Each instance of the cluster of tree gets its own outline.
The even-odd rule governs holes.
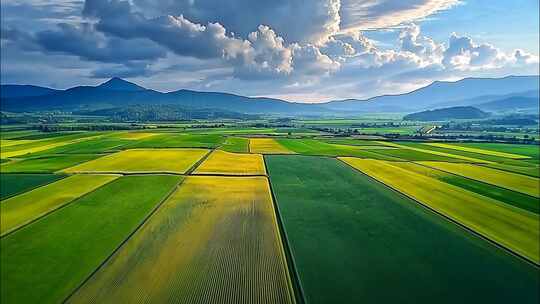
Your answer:
[[[255,119],[259,116],[245,114],[218,109],[202,109],[188,108],[177,105],[130,105],[128,106],[89,111],[80,111],[75,114],[103,116],[110,118],[114,122],[138,122],[161,121],[186,121],[200,119]]]

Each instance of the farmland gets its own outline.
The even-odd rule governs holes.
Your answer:
[[[124,124],[137,130],[43,132],[35,130],[1,131],[0,178],[1,303],[138,303],[147,302],[208,303],[538,303],[539,297],[540,233],[539,170],[535,145],[390,140],[380,135],[335,136],[337,130],[366,120],[329,119],[318,124],[313,120],[301,120],[302,124],[287,126],[285,119],[274,126],[267,121],[213,124],[208,121],[149,125]],[[385,127],[402,134],[412,134],[416,124]]]
[[[264,177],[235,178],[227,177],[188,177],[183,184],[164,204],[151,221],[90,279],[68,302],[73,303],[133,303],[147,301],[154,303],[174,302],[189,303],[294,303],[293,296],[267,181]],[[218,190],[214,185],[222,185]]]
[[[299,156],[267,156],[268,170],[282,220],[306,299],[307,303],[442,303],[479,302],[500,303],[515,302],[533,302],[539,297],[534,286],[539,281],[534,269],[500,249],[472,235],[455,225],[426,210],[414,202],[361,174],[335,159]],[[485,275],[498,273],[487,281]],[[392,285],[392,292],[388,292],[388,285]]]
[[[210,154],[206,160],[194,171],[194,174],[218,174],[241,175],[265,175],[264,161],[262,155],[258,154],[244,154],[232,153],[216,150]]]
[[[59,303],[64,299],[88,277],[137,226],[172,188],[179,181],[179,177],[154,175],[156,176],[132,176],[120,178],[79,199],[75,202],[14,233],[0,239],[2,249],[0,259],[2,266],[0,270],[2,278],[1,282],[2,292],[1,297],[2,303]]]
[[[140,172],[163,172],[184,173],[190,168],[199,160],[208,153],[208,150],[202,149],[135,149],[131,150],[127,150],[102,157],[98,159],[63,170],[67,173],[86,172],[129,172],[133,173]]]

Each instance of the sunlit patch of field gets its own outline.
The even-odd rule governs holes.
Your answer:
[[[66,302],[71,303],[293,303],[294,299],[268,183],[266,177],[225,177],[189,176],[184,182],[137,233]]]
[[[62,171],[69,173],[94,172],[117,172],[140,173],[147,172],[176,173],[183,174],[187,171],[209,151],[205,149],[133,149],[123,151],[109,155],[72,167],[68,168]]]
[[[503,203],[498,201],[437,180],[394,165],[390,162],[345,157],[340,159],[348,164],[429,207],[491,240],[536,263],[540,263],[540,245],[538,241],[540,234],[540,223],[538,215]],[[455,164],[460,168],[464,164]]]
[[[0,235],[4,235],[58,208],[91,191],[119,177],[118,175],[75,175],[10,198],[3,201],[0,205]]]
[[[127,133],[122,133],[118,134],[117,138],[123,139],[136,140],[143,139],[157,135],[156,133],[152,133],[136,132],[125,132]]]
[[[444,148],[463,151],[476,153],[501,157],[513,159],[527,159],[531,157],[520,155],[512,153],[503,152],[488,150],[478,148],[462,146],[455,145],[442,143],[424,143],[427,145]]]
[[[378,143],[386,145],[392,147],[410,150],[424,153],[431,154],[444,157],[448,157],[456,159],[478,163],[492,163],[489,161],[477,158],[469,157],[456,154],[446,153],[445,152],[435,151],[427,149],[422,149],[405,145],[402,145],[390,142],[381,142],[383,141],[379,142]]]
[[[418,162],[424,165],[448,172],[458,175],[477,180],[533,196],[540,197],[540,179],[524,175],[471,164],[460,164],[441,162]]]
[[[251,138],[249,143],[250,151],[251,153],[274,154],[293,154],[294,152],[288,149],[279,143],[275,140],[271,138]]]
[[[265,175],[266,172],[262,155],[258,154],[248,154],[232,153],[216,150],[209,155],[209,157],[193,172],[196,174],[216,174],[239,175]]]

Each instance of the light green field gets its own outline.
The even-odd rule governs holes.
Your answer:
[[[2,236],[27,224],[61,207],[79,197],[117,178],[117,175],[75,175],[19,195],[7,199],[0,204],[0,235]]]
[[[540,198],[540,179],[523,175],[475,165],[471,164],[458,164],[442,162],[418,162],[424,165],[448,172],[476,180],[482,181],[491,184]]]
[[[7,158],[26,155],[27,154],[39,152],[70,144],[95,138],[102,136],[98,133],[94,132],[86,132],[82,133],[79,133],[49,138],[38,140],[32,140],[31,142],[7,147],[2,147],[2,158]]]
[[[216,148],[224,141],[224,137],[219,134],[193,134],[171,133],[162,133],[157,135],[135,141],[134,143],[125,147],[130,149],[137,148]]]
[[[267,178],[263,177],[231,177],[189,176],[140,230],[109,260],[90,279],[67,303],[238,303],[295,303]]]
[[[249,152],[249,139],[245,138],[237,137],[227,137],[226,141],[223,144],[220,148],[220,149],[228,152],[245,153]]]
[[[187,171],[209,151],[205,149],[133,149],[123,151],[102,157],[64,170],[63,171],[67,173],[94,172],[122,172],[138,173],[147,172],[170,173],[176,173],[183,174]]]
[[[216,150],[210,154],[206,160],[195,169],[194,174],[213,174],[236,175],[264,175],[266,174],[263,157],[259,154],[248,154],[232,153]]]
[[[481,154],[491,155],[501,157],[513,159],[526,159],[531,158],[527,156],[510,153],[497,151],[488,150],[477,148],[450,144],[440,143],[425,143],[426,145],[430,145],[432,146],[445,148],[470,152]]]
[[[0,239],[0,264],[1,304],[37,303],[44,304],[60,303],[91,275],[136,228],[179,181],[182,177],[174,175],[149,175],[139,176],[134,175],[122,177],[105,185],[61,209],[56,211],[36,222]]]
[[[486,164],[482,166],[484,166],[492,168],[510,172],[522,174],[527,175],[538,178],[540,177],[540,167],[537,165],[531,164],[528,166],[521,166],[502,164],[496,163],[492,163],[494,164]]]
[[[528,156],[534,159],[540,159],[540,145],[531,144],[527,145],[523,144],[515,144],[493,143],[462,143],[460,144],[455,144],[462,147],[475,148],[499,152],[515,154],[521,155]]]
[[[493,241],[528,259],[540,265],[540,245],[538,241],[540,234],[540,220],[538,214],[522,210],[484,196],[447,184],[436,179],[394,166],[391,162],[371,160],[366,160],[355,158],[339,158],[348,164],[429,207]]]
[[[290,154],[295,153],[288,149],[274,139],[270,138],[249,138],[249,143],[250,153],[271,154]]]

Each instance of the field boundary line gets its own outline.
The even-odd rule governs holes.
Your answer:
[[[285,229],[283,221],[281,217],[281,213],[274,192],[271,180],[268,173],[267,181],[270,189],[271,198],[277,222],[277,224],[282,243],[283,249],[287,263],[287,267],[289,271],[290,278],[293,284],[293,289],[296,301],[301,304],[303,304],[307,302],[304,295],[305,295],[301,282],[300,278],[292,252],[292,251]],[[264,161],[265,169],[267,166],[266,161],[266,157],[263,157]]]
[[[154,207],[128,235],[124,239],[94,270],[75,288],[70,292],[62,302],[65,303],[89,281],[98,271],[104,267],[106,263],[122,249],[125,245],[150,219],[158,210],[176,191],[182,184],[186,178],[184,177],[179,180],[169,191]]]
[[[44,213],[38,217],[27,222],[11,230],[0,236],[0,239],[3,239],[16,232],[30,225],[51,214],[68,206],[92,193],[105,186],[115,181],[122,176],[118,176],[118,177],[112,180],[107,182],[100,186],[80,196],[73,199],[58,207],[48,211],[48,212]],[[58,181],[62,180],[64,178],[57,180]],[[34,190],[38,188],[33,189]]]
[[[185,171],[185,175],[192,175],[192,174],[209,156],[217,149],[215,148],[211,148],[213,149],[209,149],[209,151],[202,157],[189,168]]]
[[[1,173],[4,175],[11,175],[9,174],[17,175],[26,174],[30,175],[35,174],[35,175],[40,174],[44,174],[59,175],[62,177],[51,181],[48,181],[42,184],[37,185],[33,187],[10,195],[1,199],[1,201],[3,201],[16,196],[36,189],[50,184],[63,179],[70,176],[69,174],[64,174],[66,173],[61,174],[49,173]]]
[[[534,261],[522,255],[499,243],[470,228],[454,219],[442,213],[401,191],[371,176],[356,168],[341,159],[337,159],[348,166],[354,170],[387,187],[391,190],[400,194],[410,199],[426,209],[454,224],[475,236],[476,236],[484,240],[507,253],[513,256],[534,266],[538,269],[540,269],[540,264],[538,264]]]

